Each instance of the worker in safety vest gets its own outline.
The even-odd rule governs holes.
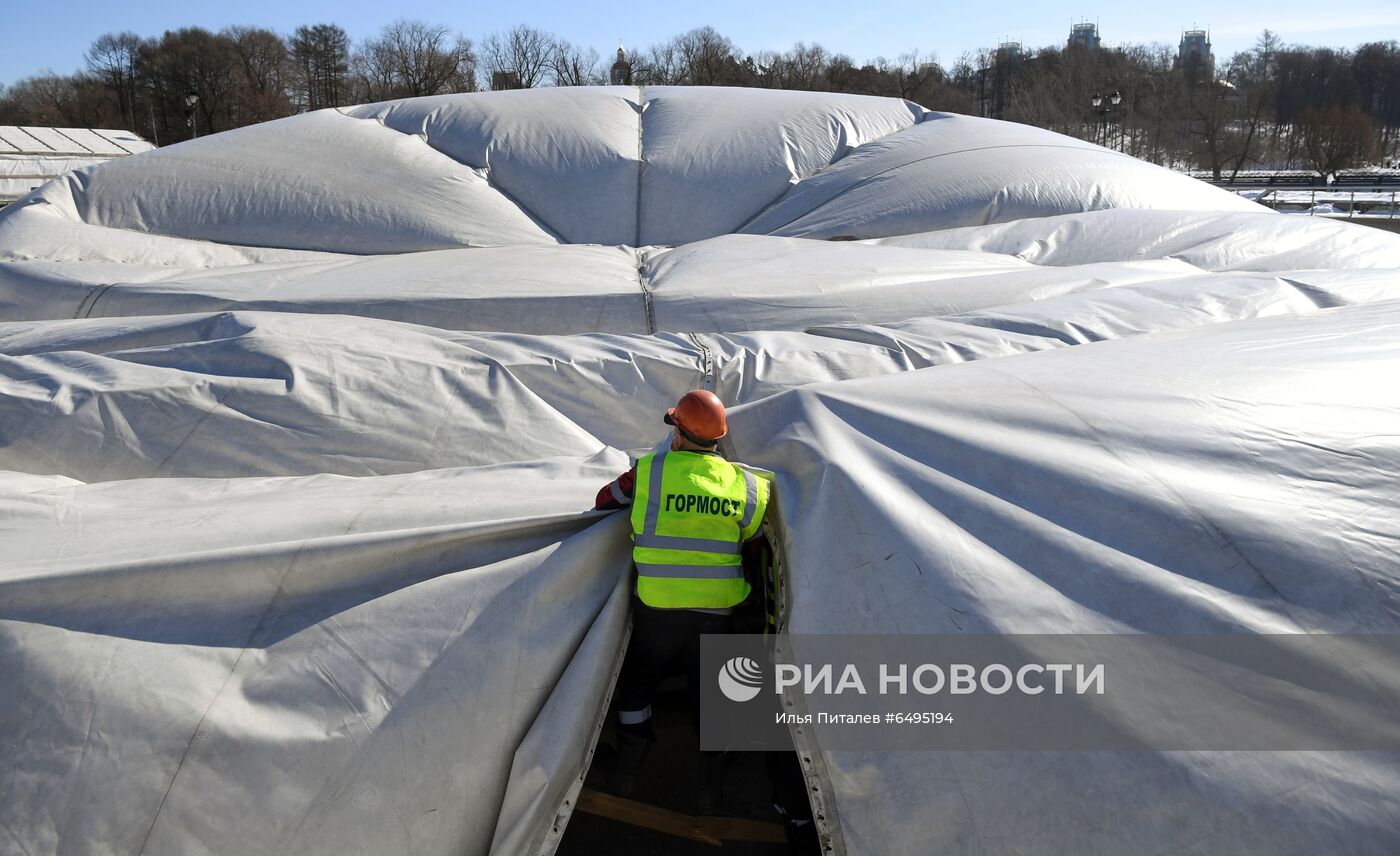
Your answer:
[[[637,767],[653,737],[651,701],[658,681],[675,670],[687,674],[693,710],[698,706],[699,635],[730,632],[732,612],[748,599],[752,587],[745,573],[746,556],[751,566],[764,545],[761,529],[769,499],[768,481],[722,458],[715,446],[728,433],[724,405],[711,391],[696,390],[686,393],[663,419],[675,429],[668,451],[646,455],[632,469],[601,489],[595,507],[602,509],[629,507],[637,575],[633,605],[633,631],[618,688],[620,755],[635,755],[627,766]]]

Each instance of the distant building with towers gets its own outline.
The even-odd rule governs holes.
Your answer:
[[[491,76],[491,89],[494,91],[524,89],[519,73],[513,70],[502,70],[493,72]]]
[[[977,77],[979,109],[980,115],[989,118],[1002,118],[1011,92],[1013,76],[1024,60],[1023,45],[1019,42],[1008,41],[999,44],[991,65],[978,70]]]
[[[1067,43],[1067,49],[1098,50],[1101,42],[1097,23],[1082,23],[1073,25]]]
[[[1189,79],[1193,81],[1214,79],[1214,59],[1208,31],[1203,29],[1191,29],[1183,31],[1179,45],[1176,67],[1185,70]]]
[[[619,45],[616,54],[616,60],[610,68],[610,85],[632,85],[632,65],[627,59],[623,46]]]

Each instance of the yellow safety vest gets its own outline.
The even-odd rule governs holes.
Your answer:
[[[768,482],[716,455],[682,450],[645,456],[637,462],[633,504],[630,516],[634,542],[633,558],[638,570],[637,595],[645,605],[660,608],[727,608],[741,603],[749,594],[750,586],[743,575],[741,545],[759,531],[768,501]]]

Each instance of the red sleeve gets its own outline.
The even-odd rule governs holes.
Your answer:
[[[600,489],[595,500],[595,509],[620,509],[630,505],[634,496],[635,476],[635,467],[620,476]]]

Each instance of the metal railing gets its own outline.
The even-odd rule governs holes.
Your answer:
[[[1309,170],[1245,171],[1214,177],[1210,171],[1190,170],[1185,172],[1194,178],[1225,188],[1239,187],[1259,189],[1266,187],[1305,189],[1311,186],[1321,189],[1338,189],[1347,188],[1383,190],[1400,186],[1400,169],[1389,168],[1370,171],[1344,171],[1333,173],[1330,183],[1321,173]]]
[[[1397,202],[1400,198],[1400,191],[1389,190],[1389,200],[1386,204],[1384,190],[1344,190],[1285,188],[1275,188],[1261,189],[1257,188],[1224,188],[1237,195],[1247,196],[1256,202],[1277,211],[1282,207],[1286,211],[1292,208],[1297,213],[1302,213],[1303,209],[1292,206],[1301,206],[1303,202],[1280,198],[1282,194],[1308,194],[1306,213],[1310,216],[1320,215],[1317,209],[1319,194],[1324,197],[1324,204],[1331,204],[1335,207],[1338,202],[1346,206],[1345,219],[1352,219],[1359,213],[1363,216],[1375,216],[1374,209],[1383,207],[1386,211],[1385,219],[1397,219]],[[1341,213],[1323,213],[1319,216],[1342,217]],[[1361,202],[1356,201],[1358,193],[1363,195]],[[1258,196],[1248,196],[1257,192]]]

